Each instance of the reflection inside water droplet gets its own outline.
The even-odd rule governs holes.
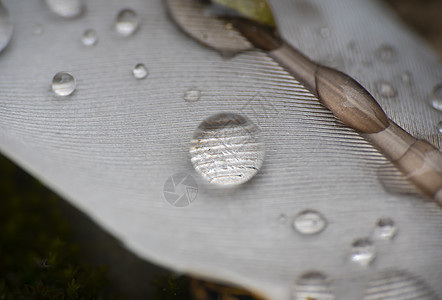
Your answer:
[[[148,73],[148,71],[144,64],[140,63],[134,67],[132,71],[134,78],[139,79],[143,79],[147,77]]]
[[[378,91],[382,96],[387,97],[392,97],[396,96],[397,93],[393,86],[390,83],[386,82],[378,82],[376,85]]]
[[[332,291],[331,285],[327,277],[323,273],[315,271],[311,271],[302,275],[295,283],[295,291],[294,300],[311,300],[313,299],[318,300],[334,300],[335,297]]]
[[[190,89],[185,92],[183,97],[186,102],[195,102],[199,100],[201,95],[201,92],[199,90],[195,89]]]
[[[68,18],[72,18],[80,16],[83,12],[84,12],[85,8],[83,1],[84,0],[45,0],[45,2],[51,11],[62,17]]]
[[[53,92],[59,96],[68,96],[70,95],[75,91],[76,87],[76,81],[74,77],[70,74],[66,72],[58,72],[53,78],[52,84],[52,88]]]
[[[352,245],[351,254],[351,261],[352,261],[361,265],[362,266],[367,266],[374,260],[376,255],[375,252],[375,248],[372,242],[367,238],[362,238],[354,241]]]
[[[324,230],[326,226],[326,221],[324,217],[318,212],[313,210],[307,210],[298,214],[294,219],[293,226],[297,232],[306,235],[316,234]]]
[[[89,29],[85,31],[81,39],[82,43],[86,46],[91,46],[95,45],[98,41],[98,36],[95,30],[91,29]]]
[[[376,226],[374,230],[374,236],[379,239],[390,240],[395,236],[397,232],[397,228],[393,220],[389,218],[382,218],[377,221]]]
[[[260,130],[254,123],[247,118],[241,115],[233,113],[221,113],[212,116],[204,120],[198,127],[191,141],[190,156],[191,154],[191,161],[196,171],[209,182],[221,186],[233,186],[245,183],[257,174],[262,165],[264,158],[264,146],[259,136]]]
[[[430,103],[433,108],[439,111],[442,111],[442,84],[438,84],[440,85],[435,86],[431,95]]]
[[[1,2],[0,3],[0,52],[1,52],[6,48],[10,41],[12,37],[13,30],[13,26],[12,21],[8,12]]]
[[[139,27],[140,23],[138,16],[134,10],[130,9],[122,9],[118,14],[116,19],[115,28],[118,33],[123,36],[129,36],[135,33]]]
[[[437,126],[438,128],[438,132],[441,133],[442,133],[442,121],[440,121]]]

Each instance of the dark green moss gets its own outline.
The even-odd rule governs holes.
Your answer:
[[[153,296],[153,300],[187,300],[192,299],[189,289],[189,278],[185,276],[176,276],[172,274],[170,275],[158,278],[152,283],[156,288],[156,292]]]
[[[3,157],[0,157],[0,172],[1,176],[0,185],[0,299],[117,299],[107,291],[109,283],[106,278],[106,267],[93,265],[87,261],[80,255],[79,246],[69,241],[70,234],[69,225],[64,219],[57,205],[58,198],[35,180]]]

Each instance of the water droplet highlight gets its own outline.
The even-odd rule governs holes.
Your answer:
[[[397,54],[396,49],[389,45],[383,45],[381,46],[380,46],[376,53],[376,55],[381,61],[388,62],[392,62],[396,60],[397,58]]]
[[[67,18],[74,18],[79,16],[84,12],[85,8],[85,6],[82,0],[45,0],[45,2],[49,9],[56,14],[62,17]]]
[[[294,300],[334,300],[336,299],[332,291],[331,285],[329,279],[325,275],[320,272],[315,271],[311,271],[302,275],[295,283],[295,289]]]
[[[319,233],[325,229],[327,223],[325,219],[319,212],[312,210],[306,210],[296,215],[293,224],[294,229],[298,232],[304,235],[310,235]]]
[[[183,97],[186,102],[195,102],[199,100],[201,95],[201,92],[199,90],[195,89],[190,89],[185,92]]]
[[[86,46],[92,46],[98,43],[98,36],[95,30],[91,29],[89,29],[84,32],[82,37],[81,39],[82,43]]]
[[[367,238],[362,238],[354,241],[352,245],[351,254],[351,260],[355,263],[357,263],[362,266],[367,266],[374,260],[376,255],[375,250],[375,248],[372,242]]]
[[[397,228],[393,220],[389,218],[382,218],[377,221],[376,226],[374,230],[374,235],[377,239],[390,240],[395,236],[397,232]]]
[[[392,97],[396,96],[397,93],[393,86],[390,83],[386,82],[378,82],[376,85],[377,89],[381,96],[388,97]]]
[[[146,78],[148,74],[148,71],[144,64],[140,63],[134,67],[132,71],[134,78],[139,79],[139,80],[142,79]]]
[[[398,270],[388,270],[374,276],[369,282],[364,294],[364,300],[391,300],[396,299],[437,300],[438,298],[435,292],[426,284],[424,280],[406,271]]]
[[[10,17],[10,15],[2,3],[0,1],[0,52],[1,52],[6,48],[10,41],[12,37],[13,31],[13,26],[12,21]]]
[[[440,121],[437,126],[438,128],[438,132],[441,133],[442,133],[442,121]]]
[[[196,171],[210,183],[222,186],[236,186],[246,182],[255,176],[261,167],[264,159],[264,146],[260,138],[260,130],[253,122],[244,116],[233,113],[219,113],[204,120],[198,127],[193,136],[190,149],[191,161]]]
[[[118,14],[116,18],[115,28],[118,33],[123,36],[128,36],[132,35],[136,32],[140,25],[140,22],[138,16],[134,10],[130,9],[122,9]]]
[[[442,111],[442,84],[438,84],[440,85],[435,86],[432,93],[430,101],[431,106],[435,109],[439,111]]]
[[[52,89],[55,94],[59,96],[68,96],[72,94],[75,90],[76,88],[76,81],[74,77],[70,74],[66,72],[59,72],[53,77],[52,84]]]

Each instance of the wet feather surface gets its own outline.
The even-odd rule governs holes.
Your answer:
[[[86,15],[78,20],[59,20],[41,2],[8,0],[3,2],[16,22],[14,41],[0,56],[0,148],[8,155],[65,197],[142,257],[179,271],[189,272],[243,285],[275,299],[291,299],[295,280],[315,268],[329,277],[337,299],[361,299],[371,277],[388,268],[404,269],[416,275],[440,295],[442,215],[434,203],[425,203],[418,197],[389,194],[377,179],[377,170],[386,160],[356,133],[340,124],[311,94],[268,56],[260,52],[247,52],[228,59],[190,39],[171,22],[161,1],[128,0],[125,4],[140,15],[141,24],[136,33],[128,38],[117,35],[111,26],[121,6],[120,1],[98,0],[88,2]],[[374,94],[392,119],[417,136],[436,136],[440,113],[429,105],[430,95],[442,76],[437,57],[407,31],[395,23],[383,9],[370,1],[309,1],[270,1],[284,37],[314,59],[338,68],[355,77]],[[236,190],[215,190],[198,176],[190,162],[189,145],[195,130],[204,119],[219,112],[231,112],[245,115],[259,127],[266,150],[263,166],[253,179]],[[386,214],[396,222],[398,231],[392,243],[374,243],[378,253],[372,264],[365,268],[354,264],[350,259],[352,242],[369,235],[377,220]],[[199,193],[189,206],[178,208],[170,205],[164,197],[163,188],[169,177],[180,172],[191,175],[197,183]],[[327,227],[317,235],[307,236],[295,233],[292,223],[295,216],[306,209],[318,210],[327,221]],[[67,71],[77,79],[77,91],[67,98],[57,98],[50,89],[52,77],[59,71]],[[97,32],[100,41],[93,47],[87,49],[80,41],[86,25]],[[375,88],[379,80],[389,82],[397,91],[395,98],[383,97]],[[150,70],[146,80],[135,80],[131,70],[140,61]],[[378,51],[386,43],[394,49],[394,59],[385,61],[379,58]],[[188,90],[199,91],[197,101],[186,101],[184,96]],[[39,23],[44,28],[41,35],[32,35],[32,28]],[[412,83],[403,82],[401,75],[405,72],[412,73]],[[280,221],[280,214],[285,214],[285,222]],[[321,28],[328,28],[328,35]]]

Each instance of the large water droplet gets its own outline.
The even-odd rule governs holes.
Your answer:
[[[191,88],[193,89],[190,89],[185,92],[183,97],[186,102],[195,102],[199,100],[201,95],[201,92],[199,90],[195,89]]]
[[[435,109],[439,111],[442,111],[442,84],[438,84],[440,85],[435,86],[432,93],[430,101],[431,106]]]
[[[262,165],[264,158],[264,146],[259,136],[260,131],[258,127],[246,117],[233,113],[219,113],[204,120],[198,127],[191,141],[190,156],[191,154],[191,161],[196,171],[202,175],[208,182],[223,186],[235,186],[246,182],[256,175]]]
[[[86,46],[91,46],[95,45],[98,41],[98,36],[95,30],[91,29],[89,29],[85,31],[81,39],[82,43]]]
[[[377,89],[381,96],[388,97],[392,97],[396,96],[397,93],[393,86],[390,83],[382,81],[383,82],[378,82],[376,85]]]
[[[75,90],[76,88],[76,81],[74,77],[70,74],[66,72],[59,72],[53,77],[52,84],[52,88],[53,92],[59,96],[68,96],[72,94]]]
[[[325,275],[320,272],[315,271],[311,271],[301,276],[296,282],[294,287],[295,291],[294,300],[334,300],[335,297],[332,291],[331,285],[328,279]]]
[[[325,229],[327,223],[325,219],[319,212],[312,210],[306,210],[296,215],[293,224],[295,230],[302,234],[307,235],[317,234]]]
[[[8,12],[1,2],[0,3],[0,52],[2,52],[6,47],[9,43],[12,37],[13,30],[13,26],[12,21]]]
[[[118,14],[116,19],[115,28],[118,33],[123,36],[129,36],[135,33],[139,27],[140,23],[138,16],[134,10],[130,9],[122,9]]]
[[[398,270],[388,270],[377,275],[369,281],[368,285],[365,292],[364,300],[400,300],[404,299],[417,300],[437,300],[438,298],[435,292],[420,278],[406,271]]]
[[[396,60],[397,58],[397,54],[396,49],[389,45],[383,45],[381,46],[380,46],[376,53],[377,57],[381,60],[385,62],[392,62]]]
[[[375,237],[379,239],[390,240],[395,236],[397,232],[397,228],[393,220],[389,218],[382,218],[377,221],[377,223],[373,233]]]
[[[143,79],[147,77],[148,73],[148,71],[144,64],[140,63],[134,67],[132,71],[133,75],[136,79]]]
[[[363,266],[367,266],[374,260],[376,255],[375,250],[375,248],[372,242],[367,238],[362,238],[354,241],[352,245],[351,254],[351,260],[354,262],[359,264]]]
[[[69,18],[74,18],[79,16],[84,12],[85,8],[85,6],[82,0],[45,0],[45,2],[51,11],[58,15],[62,17]]]

